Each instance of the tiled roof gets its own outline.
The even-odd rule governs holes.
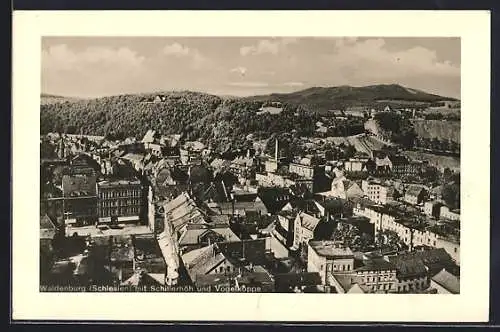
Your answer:
[[[395,165],[401,165],[409,163],[409,159],[404,156],[396,155],[390,155],[389,158],[392,164]]]
[[[235,213],[244,211],[246,212],[251,211],[255,211],[259,212],[263,215],[269,213],[266,207],[261,201],[256,199],[255,201],[251,202],[234,202],[234,207]],[[221,202],[218,203],[221,214],[232,214],[233,202]]]
[[[363,266],[355,270],[358,271],[381,271],[392,270],[396,270],[396,266],[392,263],[382,258],[371,258],[373,259],[368,259],[363,261]]]
[[[423,186],[415,185],[410,185],[407,189],[404,195],[417,196],[425,189]]]
[[[448,253],[443,248],[433,249],[414,251],[413,252],[389,257],[389,260],[396,265],[398,274],[403,277],[407,277],[421,275],[427,273],[427,267],[431,272],[446,266],[452,266],[452,260]]]
[[[220,235],[223,241],[227,241],[231,242],[240,240],[236,234],[229,228],[229,226],[223,228],[217,227],[210,227],[210,225],[202,225],[204,226],[197,229],[191,229],[187,228],[180,237],[179,242],[180,245],[192,245],[201,243],[199,238],[210,233],[214,233]]]
[[[176,231],[177,231],[183,227],[188,223],[205,223],[205,215],[196,204],[189,196],[187,193],[183,193],[171,201],[165,204],[165,213],[168,219],[171,223]]]
[[[414,277],[424,275],[427,273],[426,267],[421,260],[411,256],[403,255],[394,256],[389,258],[390,262],[392,262],[396,267],[398,276],[403,278],[408,277]]]
[[[460,280],[455,276],[444,269],[442,269],[442,270],[431,278],[432,280],[433,281],[449,291],[451,293],[455,294],[459,294],[460,292]]]
[[[222,253],[217,251],[215,245],[210,245],[210,246],[202,248],[198,250],[191,251],[184,255],[182,257],[184,264],[192,280],[196,280],[196,276],[200,274],[206,274],[225,260],[227,259]]]
[[[96,176],[77,176],[63,175],[62,181],[63,195],[66,197],[71,196],[75,197],[76,196],[92,196],[96,195]]]
[[[334,241],[310,241],[309,244],[313,250],[315,250],[318,255],[329,257],[353,257],[353,252],[348,247],[344,247],[340,244]]]
[[[306,213],[302,212],[297,215],[296,222],[299,221],[301,224],[301,226],[311,231],[315,231],[314,230],[320,221],[319,219],[312,216]]]

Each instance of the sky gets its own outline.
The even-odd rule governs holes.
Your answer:
[[[243,96],[281,92],[291,92],[317,86],[363,86],[377,84],[400,84],[406,87],[450,97],[460,98],[460,38],[327,38],[305,37],[295,38],[263,37],[44,37],[42,41],[41,74],[42,93],[78,97],[96,97],[119,94],[179,90],[201,91],[221,95]]]

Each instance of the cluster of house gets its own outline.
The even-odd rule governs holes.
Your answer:
[[[185,141],[181,135],[161,135],[150,129],[140,142],[131,138],[120,142],[111,142],[99,137],[69,136],[52,136],[59,159],[43,162],[41,167],[63,168],[61,182],[55,184],[61,194],[44,199],[43,204],[57,207],[41,217],[41,239],[45,282],[101,283],[113,287],[133,286],[155,291],[167,287],[186,287],[192,291],[303,292],[366,293],[385,292],[457,292],[459,256],[459,212],[450,210],[439,200],[431,200],[430,190],[422,185],[372,178],[360,181],[348,178],[351,172],[370,170],[372,175],[389,174],[399,177],[418,173],[420,165],[401,156],[378,155],[374,158],[353,158],[326,165],[312,155],[289,160],[281,156],[277,140],[274,156],[257,155],[251,151],[230,160],[214,154],[211,149],[200,142]],[[387,231],[395,232],[406,246],[403,250],[383,251],[374,240]],[[334,237],[345,230],[370,238],[369,248],[360,249]]]
[[[443,249],[433,249],[419,250],[404,254],[390,255],[383,255],[379,253],[356,253],[336,241],[310,241],[308,253],[308,271],[314,271],[319,273],[324,287],[328,292],[343,293],[428,293],[455,294],[459,293],[459,279],[456,266],[452,260]]]

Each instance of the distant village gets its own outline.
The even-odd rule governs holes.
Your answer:
[[[147,291],[223,292],[456,294],[460,292],[460,211],[446,204],[439,186],[433,187],[419,177],[429,162],[412,159],[396,150],[370,149],[347,158],[314,150],[306,156],[283,156],[280,140],[272,139],[273,153],[255,148],[230,157],[215,153],[210,146],[198,141],[187,141],[182,134],[166,134],[150,129],[142,139],[129,138],[115,141],[99,136],[52,133],[41,136],[40,149],[51,152],[40,156],[40,291]],[[384,143],[374,129],[366,139]],[[162,102],[160,97],[146,102]]]

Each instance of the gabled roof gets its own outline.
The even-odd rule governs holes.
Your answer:
[[[451,256],[446,252],[444,248],[433,248],[431,249],[421,250],[389,257],[389,261],[395,264],[399,275],[403,277],[408,277],[426,274],[428,269],[430,272],[441,269],[446,266],[452,268],[454,265]]]
[[[302,212],[297,215],[295,222],[300,222],[300,225],[305,228],[311,231],[314,231],[320,221],[320,219],[314,217],[306,213]]]
[[[196,204],[189,196],[187,193],[183,193],[171,201],[165,204],[165,213],[167,217],[173,226],[175,231],[177,231],[183,227],[188,223],[204,223],[206,222],[204,213],[201,210]]]
[[[40,239],[53,239],[56,233],[57,229],[56,225],[55,224],[46,213],[45,215],[40,218]]]
[[[290,207],[291,209],[295,209],[300,210],[307,213],[319,213],[320,211],[315,201],[311,199],[294,199],[289,202],[281,209],[282,211],[287,210],[286,208]]]
[[[226,257],[222,253],[218,251],[215,245],[211,245],[206,247],[186,253],[182,257],[185,266],[192,280],[196,280],[196,276],[201,274],[202,275],[206,274],[212,270],[226,260]]]
[[[425,266],[421,260],[416,258],[412,256],[404,255],[398,255],[396,256],[389,257],[390,262],[396,266],[398,276],[403,278],[408,277],[416,277],[427,274],[427,270]]]
[[[137,287],[144,286],[153,286],[151,285],[160,286],[165,284],[161,282],[160,282],[157,277],[157,276],[154,277],[145,271],[138,271],[133,274],[130,278],[120,284],[123,286],[133,286]],[[164,279],[164,274],[163,277]]]
[[[354,276],[350,274],[340,273],[331,273],[331,275],[337,282],[341,287],[343,292],[346,293],[352,288],[355,283],[354,278]]]
[[[179,238],[179,245],[192,245],[199,244],[202,237],[210,233],[213,233],[219,235],[223,241],[227,241],[231,242],[236,241],[240,241],[239,237],[227,226],[221,227],[215,227],[209,224],[204,224],[200,225],[196,225],[200,227],[194,228],[190,228],[189,225]]]
[[[156,131],[151,129],[147,131],[144,137],[141,142],[144,143],[153,143],[155,139],[156,133]]]
[[[418,196],[423,191],[425,191],[425,189],[423,186],[415,185],[410,185],[406,190],[405,195],[414,196]]]
[[[55,224],[50,217],[46,214],[40,217],[40,229],[52,230],[56,230],[56,226]]]
[[[408,164],[409,162],[408,158],[404,156],[400,155],[393,155],[389,156],[389,159],[393,165],[401,165]]]
[[[431,278],[432,280],[433,281],[450,292],[451,293],[455,294],[459,294],[460,292],[460,282],[459,278],[450,273],[444,269],[442,269],[442,270]]]

